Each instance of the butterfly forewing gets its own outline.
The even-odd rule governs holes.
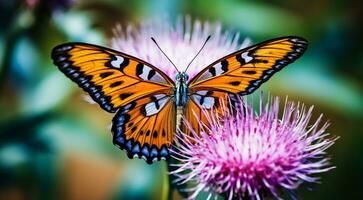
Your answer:
[[[307,46],[307,40],[297,37],[285,37],[283,38],[273,39],[233,53],[215,62],[203,70],[190,81],[190,88],[193,92],[201,90],[219,90],[235,94],[243,95],[251,93],[259,87],[262,83],[266,81],[276,72],[280,70],[288,64],[294,61],[303,54]]]
[[[81,43],[67,43],[58,46],[53,49],[52,56],[54,62],[64,74],[75,82],[82,88],[104,109],[109,112],[117,112],[113,120],[113,124],[112,129],[114,138],[113,142],[122,149],[126,149],[130,157],[138,156],[146,159],[149,164],[152,160],[165,158],[169,157],[168,147],[170,146],[175,129],[175,110],[172,99],[174,83],[171,79],[158,69],[146,62],[126,54],[102,47],[94,45]]]
[[[227,108],[232,108],[239,95],[244,95],[249,94],[256,90],[262,83],[266,81],[276,72],[295,60],[303,54],[307,46],[307,40],[297,37],[285,37],[271,40],[240,50],[224,57],[216,61],[197,74],[189,83],[189,101],[186,106],[185,117],[190,123],[192,129],[196,131],[201,131],[201,123],[208,127],[210,123],[204,115],[207,112],[211,112],[212,108],[218,113],[223,112],[223,107],[220,102],[223,102]]]

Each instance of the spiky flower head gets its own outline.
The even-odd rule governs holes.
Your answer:
[[[280,102],[277,97],[264,104],[261,96],[259,109],[254,109],[251,102],[244,99],[238,101],[237,109],[232,115],[229,109],[225,108],[223,114],[219,115],[214,112],[210,114],[205,112],[211,125],[210,129],[206,128],[200,133],[195,133],[192,129],[193,137],[180,133],[178,137],[184,141],[178,144],[173,152],[174,156],[180,163],[175,165],[179,168],[171,173],[178,177],[177,181],[181,184],[190,181],[196,183],[191,189],[193,193],[189,198],[194,199],[202,191],[210,191],[210,198],[214,194],[219,194],[230,199],[235,198],[242,199],[246,197],[254,199],[260,199],[269,194],[279,199],[281,195],[280,191],[284,190],[291,191],[295,189],[303,182],[315,182],[319,179],[313,175],[331,170],[325,150],[334,144],[335,139],[330,138],[326,130],[328,123],[319,126],[322,115],[310,125],[313,107],[307,108],[303,105],[286,101],[282,111],[279,107]]]
[[[175,81],[176,70],[156,46],[151,39],[153,36],[159,45],[177,67],[179,71],[184,71],[188,64],[197,53],[209,35],[212,35],[210,39],[203,50],[191,65],[188,70],[189,77],[192,77],[210,64],[226,55],[249,45],[249,39],[245,39],[241,44],[239,40],[239,34],[229,31],[222,31],[222,27],[220,23],[202,22],[198,20],[193,22],[190,17],[181,17],[177,19],[175,24],[167,17],[155,18],[147,21],[141,21],[138,26],[129,25],[125,28],[118,24],[114,30],[114,37],[112,40],[112,47],[117,50],[134,56],[146,61],[157,67],[164,72]]]

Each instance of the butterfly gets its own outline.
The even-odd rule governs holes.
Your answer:
[[[143,158],[149,165],[157,160],[168,160],[170,156],[169,149],[172,143],[176,128],[180,123],[180,115],[190,122],[190,126],[197,131],[201,129],[199,121],[208,124],[202,110],[221,109],[220,99],[225,99],[232,95],[240,96],[250,94],[275,73],[294,61],[302,55],[307,47],[308,41],[300,37],[288,36],[269,40],[237,51],[215,61],[189,80],[188,74],[184,71],[177,73],[175,82],[162,71],[151,64],[133,56],[108,48],[86,43],[67,43],[54,47],[51,56],[55,65],[69,78],[85,91],[107,112],[115,113],[112,122],[113,143],[121,149],[125,149],[129,158]]]

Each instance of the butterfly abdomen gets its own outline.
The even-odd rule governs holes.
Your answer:
[[[178,128],[182,128],[181,127],[182,123],[181,125],[183,114],[183,106],[177,106],[176,113],[176,131]]]

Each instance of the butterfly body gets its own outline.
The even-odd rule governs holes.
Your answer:
[[[185,72],[178,72],[176,76],[175,91],[175,102],[176,106],[180,106],[185,107],[187,103],[188,99],[188,94],[187,96],[188,88],[187,81],[189,77]]]
[[[176,129],[181,127],[182,122],[182,118],[184,111],[184,109],[187,103],[189,97],[188,96],[188,88],[187,81],[189,77],[185,72],[178,72],[176,76],[175,90],[174,98],[176,109]]]
[[[201,129],[199,121],[208,126],[208,121],[203,114],[204,110],[208,112],[213,108],[217,111],[222,110],[219,104],[221,99],[228,105],[227,98],[237,95],[244,95],[252,93],[263,83],[267,81],[272,75],[302,55],[307,46],[307,41],[301,37],[290,36],[269,40],[261,43],[232,53],[212,63],[189,80],[185,71],[177,73],[175,82],[161,70],[149,63],[133,56],[104,47],[83,43],[66,43],[53,48],[52,55],[55,65],[68,77],[75,82],[84,90],[107,112],[116,113],[112,121],[113,143],[120,148],[125,150],[130,158],[136,157],[145,159],[150,164],[156,160],[166,159],[170,158],[169,149],[173,141],[175,130],[182,125],[182,117],[190,121],[190,127],[198,133]]]

